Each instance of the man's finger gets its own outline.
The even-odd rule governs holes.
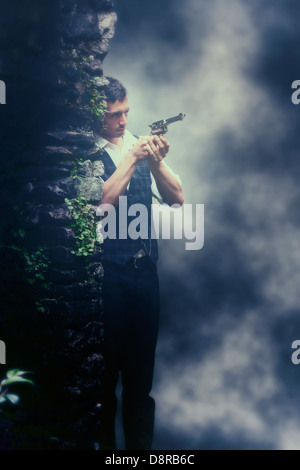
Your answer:
[[[164,136],[165,135],[160,135],[160,139],[163,144],[167,149],[168,152],[170,145],[168,141]]]
[[[159,149],[159,154],[161,158],[165,158],[168,152],[168,146],[166,146],[164,142],[161,140],[160,136],[156,136],[154,140],[153,138],[153,142],[156,144],[158,151]],[[167,143],[166,139],[165,140]]]
[[[155,141],[156,145],[162,150],[165,150],[165,145],[159,137],[157,137]]]
[[[152,142],[150,141],[149,140],[146,147],[149,154],[156,160],[157,158],[155,153],[156,149]]]
[[[159,136],[153,136],[152,140],[155,145],[160,146],[162,145],[161,138],[160,140]]]
[[[149,138],[148,143],[155,157],[159,156],[158,155],[158,151],[159,151],[157,147],[154,143],[152,139],[150,139]]]

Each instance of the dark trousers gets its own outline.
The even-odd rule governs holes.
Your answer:
[[[135,450],[150,450],[153,434],[155,404],[153,398],[149,395],[151,391],[158,329],[159,307],[159,285],[156,264],[148,257],[144,257],[137,260],[130,260],[125,266],[103,261],[104,271],[103,300],[104,304],[104,334],[103,353],[105,368],[101,382],[101,422],[100,449],[116,449],[115,432],[115,418],[117,406],[117,401],[115,391],[120,370],[122,381],[122,403],[123,421],[126,449]]]

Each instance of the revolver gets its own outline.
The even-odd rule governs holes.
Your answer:
[[[165,134],[168,130],[168,125],[174,122],[181,120],[183,120],[186,115],[187,114],[180,113],[176,116],[172,117],[168,119],[163,119],[155,122],[149,125],[151,129],[151,135],[156,135]]]

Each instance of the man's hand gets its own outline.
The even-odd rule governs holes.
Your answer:
[[[153,135],[154,136],[150,135],[139,138],[134,146],[130,151],[130,153],[137,162],[142,161],[147,159],[149,163],[154,162],[160,162],[167,154],[169,150],[169,144],[166,138],[162,135],[157,136]]]
[[[163,160],[166,156],[169,150],[169,143],[166,138],[162,135],[155,135],[150,137],[148,140],[149,149],[149,155],[147,159],[150,164],[154,162],[159,162]]]
[[[139,138],[129,153],[133,159],[137,162],[145,160],[149,156],[149,152],[151,149],[149,145],[149,138],[152,139],[152,137],[145,136]]]

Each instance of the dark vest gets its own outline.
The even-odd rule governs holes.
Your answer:
[[[124,194],[127,198],[127,209],[132,205],[137,203],[142,204],[147,208],[148,216],[148,239],[137,238],[136,240],[127,237],[127,239],[119,239],[118,235],[119,231],[119,205],[116,209],[116,215],[117,219],[116,228],[117,238],[113,239],[105,238],[103,245],[103,259],[109,261],[120,264],[125,264],[131,258],[142,248],[155,263],[158,258],[158,248],[156,239],[151,239],[151,208],[152,202],[151,177],[149,167],[145,161],[141,161],[137,165],[136,169],[132,176],[129,187]],[[102,177],[105,182],[114,172],[116,167],[108,153],[104,152],[102,156],[105,172]],[[128,228],[128,224],[137,217],[127,215]]]

